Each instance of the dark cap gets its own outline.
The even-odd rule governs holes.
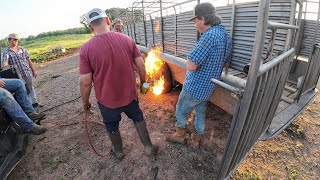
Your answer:
[[[193,11],[193,17],[188,21],[192,21],[193,19],[202,17],[208,15],[212,15],[216,13],[216,10],[214,6],[210,3],[201,3],[197,5],[196,5]]]

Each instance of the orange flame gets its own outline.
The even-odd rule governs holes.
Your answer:
[[[153,88],[153,93],[156,95],[160,95],[162,92],[164,88],[164,78],[162,74],[161,69],[164,64],[164,63],[160,58],[158,55],[159,49],[152,49],[148,54],[148,55],[145,61],[145,64],[147,76],[148,77],[147,81],[151,81],[152,82],[151,84]]]
[[[156,23],[156,27],[155,31],[158,32],[159,32],[160,28],[160,20],[157,20]]]
[[[159,81],[154,82],[153,86],[153,90],[152,92],[156,95],[160,95],[162,92],[164,88],[164,80],[163,76],[161,76]]]

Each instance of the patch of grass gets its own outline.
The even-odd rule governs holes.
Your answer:
[[[57,158],[54,158],[50,159],[44,162],[46,166],[50,168],[51,169],[57,169],[60,163],[60,162]]]
[[[297,171],[293,164],[288,164],[290,165],[286,165],[285,169],[287,170],[288,174],[288,179],[290,180],[294,180],[298,179],[299,173],[298,169]]]
[[[68,49],[77,49],[81,47],[83,43],[84,43],[88,40],[94,35],[92,34],[65,34],[67,35],[54,36],[41,38],[36,40],[27,41],[23,41],[22,43],[24,48],[29,52],[31,60],[36,61],[34,62],[40,61],[38,60],[44,61],[48,59],[52,59],[56,58],[56,55],[54,54],[47,57],[43,57],[43,54],[52,50],[58,47],[59,47],[63,46],[68,52]]]
[[[256,173],[252,172],[248,170],[247,170],[243,172],[239,172],[237,169],[238,176],[237,174],[234,178],[236,179],[247,180],[262,180],[262,177]]]

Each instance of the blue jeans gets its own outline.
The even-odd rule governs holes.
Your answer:
[[[33,104],[37,103],[37,98],[35,90],[33,86],[33,78],[32,76],[30,77],[24,77],[24,81],[26,82],[26,87],[27,87],[29,91],[29,95],[28,93],[30,99],[32,103]]]
[[[179,128],[186,128],[187,126],[187,114],[193,109],[195,109],[195,129],[196,133],[200,134],[204,134],[205,128],[205,118],[207,105],[208,101],[203,101],[194,99],[191,94],[182,89],[181,93],[180,93],[178,102],[176,106],[176,110],[177,126]]]
[[[22,81],[15,79],[0,79],[5,82],[5,86],[2,88],[0,88],[0,106],[5,109],[5,110],[8,114],[20,127],[24,132],[28,132],[32,129],[33,129],[35,125],[33,121],[25,114],[28,113],[34,112],[34,110],[31,103],[28,98],[22,82]],[[14,93],[15,99],[10,92]]]

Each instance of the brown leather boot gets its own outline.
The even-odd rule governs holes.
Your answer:
[[[160,148],[156,145],[152,144],[146,125],[145,121],[144,120],[139,122],[134,121],[134,124],[137,131],[139,135],[141,141],[144,146],[144,151],[147,156],[156,155],[159,149]]]
[[[122,160],[124,156],[123,151],[123,145],[121,135],[119,130],[115,131],[117,132],[111,133],[108,134],[113,146],[112,147],[112,151],[117,159]]]
[[[36,124],[35,125],[33,129],[31,129],[30,133],[36,135],[40,135],[46,132],[48,130],[44,127],[40,126]]]
[[[175,133],[167,136],[166,139],[167,141],[175,143],[185,144],[186,142],[186,135],[187,129],[185,128],[177,128]]]
[[[199,149],[201,144],[201,142],[203,135],[201,134],[197,134],[195,131],[193,134],[192,132],[191,139],[191,144],[192,148],[197,149]]]

